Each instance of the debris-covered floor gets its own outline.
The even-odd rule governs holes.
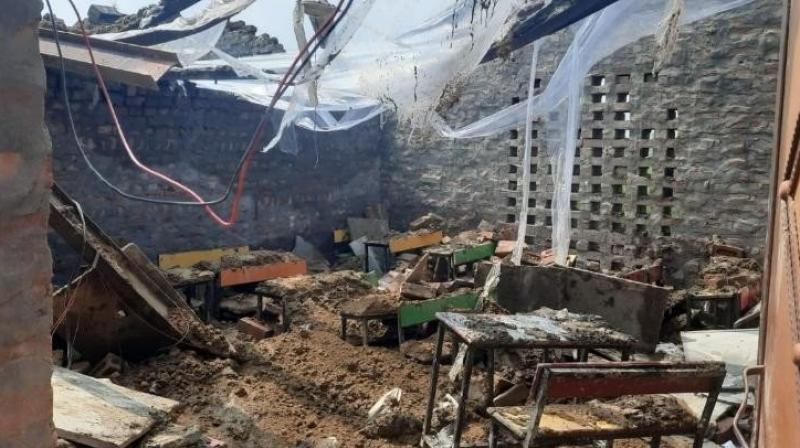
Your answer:
[[[102,373],[80,361],[72,363],[97,376],[108,376],[115,384],[178,401],[177,409],[161,419],[140,445],[145,447],[192,446],[267,447],[362,447],[415,446],[419,441],[429,385],[434,342],[433,325],[417,327],[398,350],[396,329],[391,322],[370,322],[370,346],[362,346],[361,327],[351,320],[348,340],[342,340],[340,312],[365,313],[374,308],[394,309],[404,298],[401,294],[372,286],[369,274],[350,270],[335,270],[262,282],[257,291],[285,300],[291,320],[288,331],[282,332],[277,322],[261,322],[269,331],[266,338],[254,338],[239,329],[236,320],[256,314],[257,294],[231,291],[221,299],[220,320],[193,330],[223,346],[226,339],[231,356],[216,356],[178,344],[138,361],[128,361]],[[693,417],[684,404],[672,396],[645,396],[603,401],[590,401],[580,405],[549,404],[542,430],[579,425],[602,426],[625,419],[649,426]],[[539,351],[508,350],[497,354],[497,394],[531,382],[533,370],[543,354]],[[486,442],[489,427],[485,416],[475,412],[484,400],[484,363],[479,360],[470,395],[468,422],[463,442]],[[533,314],[582,333],[605,340],[611,334],[601,318],[542,308]],[[437,429],[451,424],[455,417],[454,406],[445,399],[439,399],[432,424]],[[384,277],[383,286],[390,280],[405,282],[414,275],[413,263],[398,262],[399,268]],[[440,373],[440,396],[458,394],[458,381],[450,380],[447,366]],[[725,266],[749,266],[745,260],[717,259],[704,270],[718,275]],[[399,388],[400,400],[393,401],[374,418],[368,418],[371,408],[385,396],[393,397]],[[691,440],[684,437],[665,438],[661,446],[678,448],[691,445]],[[650,446],[645,439],[619,440],[614,446],[633,447]],[[266,257],[269,263],[295,259],[291,254]],[[669,352],[669,343],[658,350],[666,360],[680,359]],[[445,364],[450,365],[452,344],[445,343]],[[689,311],[686,321],[697,319],[704,310]],[[490,302],[485,309],[493,312],[508,313]],[[201,263],[200,267],[217,271],[219,267]],[[267,301],[265,315],[277,306]],[[179,434],[160,443],[159,436]],[[692,290],[713,290],[713,284]],[[260,255],[239,258],[260,260]],[[605,361],[592,355],[590,361]],[[433,282],[420,282],[430,288]]]
[[[305,298],[297,297],[296,307],[303,312],[293,323],[292,331],[259,341],[251,341],[230,326],[226,332],[240,350],[238,359],[212,358],[190,350],[175,348],[140,363],[132,363],[115,381],[125,386],[178,400],[183,404],[174,420],[179,425],[198,427],[202,433],[236,447],[329,446],[366,447],[415,446],[419,440],[426,396],[430,379],[429,366],[407,357],[391,344],[361,347],[359,337],[344,342],[339,336],[339,318],[336,308],[343,302],[355,299],[365,293],[358,274],[345,271],[335,274],[319,274],[326,280],[336,276],[339,280],[327,293],[311,286]],[[562,418],[578,420],[607,418],[630,412],[644,403],[621,402],[610,405],[597,414],[565,409],[557,411]],[[402,394],[399,409],[389,417],[367,422],[368,412],[375,402],[393,388],[401,388]],[[465,436],[466,441],[486,441],[486,426],[474,419]],[[631,447],[648,446],[644,441],[621,441],[616,446]],[[432,343],[414,342],[412,346],[421,345],[423,354],[432,352]],[[679,440],[664,445],[677,448],[691,445]],[[316,283],[309,277],[292,280],[296,284]],[[333,437],[339,445],[327,445]],[[447,419],[446,412],[436,416]],[[448,376],[445,368],[441,380]]]

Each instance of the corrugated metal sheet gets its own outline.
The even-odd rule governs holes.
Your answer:
[[[177,56],[172,53],[135,45],[103,40],[89,37],[96,61],[102,74],[106,80],[149,89],[157,89],[157,82],[171,67],[179,65]],[[58,32],[67,72],[92,76],[93,72],[88,51],[81,35],[63,32]],[[45,65],[55,69],[59,69],[59,58],[52,30],[40,29],[39,37],[41,54]]]

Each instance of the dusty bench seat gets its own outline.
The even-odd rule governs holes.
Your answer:
[[[651,446],[659,447],[662,436],[688,434],[694,436],[694,448],[702,447],[704,435],[725,374],[724,363],[656,363],[622,362],[595,364],[582,363],[540,364],[536,370],[528,406],[492,407],[487,409],[491,422],[489,447],[496,446],[497,429],[505,431],[524,446],[533,447],[586,443],[601,440],[609,441],[611,447],[615,439],[646,437],[651,439]],[[675,393],[708,393],[708,399],[700,421],[696,419],[672,397],[663,395]],[[546,404],[551,401],[571,398],[591,400],[580,404]]]

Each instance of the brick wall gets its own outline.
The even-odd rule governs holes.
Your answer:
[[[380,131],[378,119],[363,125],[353,132],[318,134],[298,130],[300,153],[296,156],[276,150],[256,156],[248,175],[239,222],[231,229],[224,229],[211,222],[199,208],[146,204],[123,199],[107,188],[89,172],[68,131],[57,72],[48,72],[47,119],[54,146],[54,169],[56,181],[113,237],[137,243],[151,256],[164,252],[246,244],[291,249],[295,235],[301,235],[324,248],[331,243],[331,229],[345,225],[347,216],[360,216],[367,205],[380,200],[379,181],[380,158],[377,154]],[[142,161],[184,182],[210,198],[221,194],[264,109],[222,93],[198,89],[188,84],[182,87],[174,83],[164,83],[157,92],[112,83],[111,94],[130,141]],[[71,75],[68,84],[79,133],[94,163],[104,175],[128,192],[149,197],[187,199],[172,193],[160,182],[136,169],[127,158],[92,80]],[[57,272],[63,272],[75,261],[58,245]],[[223,216],[227,216],[228,204],[216,207]]]
[[[580,254],[583,264],[611,269],[643,263],[655,256],[665,256],[678,281],[696,270],[704,239],[715,233],[759,256],[765,243],[767,211],[769,157],[772,147],[772,128],[779,45],[779,0],[763,0],[683,29],[675,54],[657,77],[652,74],[653,38],[642,39],[597,64],[585,79],[580,140],[576,153],[571,203],[572,251]],[[482,219],[510,222],[517,220],[524,141],[523,128],[488,139],[451,141],[394,124],[395,134],[387,136],[383,181],[395,226],[402,226],[425,211],[436,211],[457,225],[472,225]],[[526,98],[530,47],[511,54],[510,59],[480,66],[461,96],[461,101],[446,113],[448,121],[461,126]],[[550,247],[552,186],[549,155],[543,149],[543,127],[535,124],[531,208],[528,218],[528,243],[539,248]],[[548,41],[540,54],[537,77],[544,88],[569,40],[564,32]]]

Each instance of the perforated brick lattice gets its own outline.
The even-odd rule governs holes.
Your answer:
[[[644,256],[643,250],[655,236],[669,237],[679,217],[680,190],[677,186],[680,175],[679,157],[681,145],[680,131],[683,124],[679,109],[659,89],[659,77],[649,72],[613,73],[593,73],[586,78],[582,110],[579,146],[575,150],[570,206],[571,248],[583,254],[587,261],[598,261],[602,267],[616,269]],[[538,151],[542,141],[541,123],[534,123],[531,166],[532,180],[527,242],[537,247],[550,246],[552,216],[552,168],[547,151]],[[517,208],[521,192],[522,132],[518,130],[510,132],[508,142],[507,222],[516,222],[517,216],[513,209]],[[520,101],[515,96],[511,103]]]

